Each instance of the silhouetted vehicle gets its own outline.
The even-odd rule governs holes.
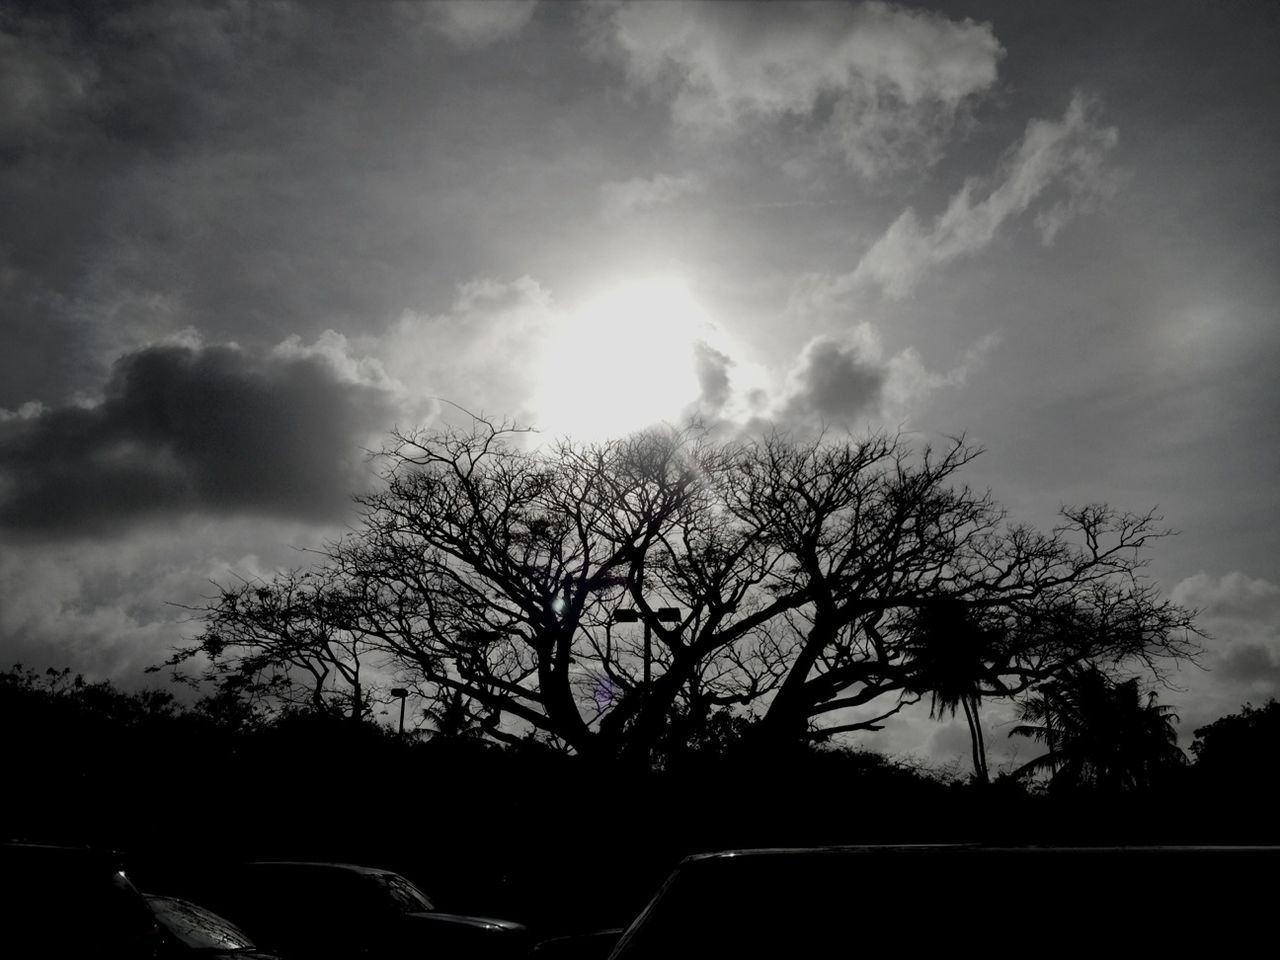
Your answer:
[[[239,960],[275,960],[274,955],[258,949],[250,937],[231,922],[208,909],[178,898],[145,894],[146,901],[159,923],[162,943],[161,956],[167,959],[198,956],[212,958],[235,958]]]
[[[682,958],[819,958],[890,955],[934,955],[964,942],[986,951],[1003,942],[1019,952],[1079,958],[1083,951],[1151,957],[1224,953],[1233,938],[1270,915],[1276,898],[1280,848],[1010,848],[925,846],[736,851],[692,856],[683,860],[607,956],[612,960],[678,960]]]
[[[437,910],[431,900],[408,879],[392,871],[340,863],[288,862],[256,862],[241,866],[214,905],[248,931],[256,942],[286,958],[392,958],[396,960],[465,958],[469,960],[504,960],[527,956],[529,944],[524,926],[505,920],[447,913]]]
[[[566,935],[544,939],[535,946],[532,955],[533,960],[597,960],[607,957],[624,932],[623,928],[609,928],[590,932]]]
[[[6,957],[147,960],[160,956],[161,938],[158,925],[143,898],[125,874],[120,858],[114,853],[81,848],[19,843],[0,844],[0,952]]]

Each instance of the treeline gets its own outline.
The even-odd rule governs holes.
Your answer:
[[[719,848],[892,842],[1056,842],[1089,843],[1260,842],[1280,840],[1273,819],[1280,723],[1280,703],[1252,706],[1198,730],[1193,762],[1140,789],[1061,787],[1003,776],[986,785],[866,751],[807,746],[765,756],[752,741],[718,743],[657,770],[556,752],[534,741],[505,747],[465,736],[400,736],[384,724],[299,708],[263,718],[212,699],[184,707],[167,690],[124,692],[107,682],[87,683],[66,671],[41,673],[16,667],[0,675],[0,718],[7,735],[5,825],[10,838],[112,846],[132,853],[142,880],[160,884],[197,875],[213,864],[253,858],[327,859],[384,865],[415,878],[447,907],[533,920],[549,929],[625,918],[673,863],[687,853]]]
[[[168,690],[125,692],[108,682],[86,682],[67,671],[38,672],[18,666],[0,675],[0,721],[7,732],[4,826],[9,839],[104,846],[129,852],[135,877],[143,887],[199,891],[200,875],[239,860],[273,858],[362,862],[393,868],[418,881],[446,909],[513,917],[553,930],[628,919],[674,862],[687,852],[733,846],[840,842],[840,823],[873,796],[888,810],[936,804],[940,810],[955,786],[922,770],[867,753],[822,753],[764,767],[739,757],[706,755],[669,772],[646,774],[629,764],[583,760],[536,743],[501,746],[469,736],[402,736],[372,719],[355,724],[343,713],[299,708],[262,715],[224,695],[183,704]],[[885,822],[882,810],[864,835],[881,835]]]

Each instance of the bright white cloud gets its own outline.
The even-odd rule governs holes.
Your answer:
[[[389,377],[381,361],[374,357],[356,354],[346,336],[332,330],[326,330],[312,343],[306,345],[298,335],[292,335],[274,347],[271,352],[272,357],[288,360],[305,358],[324,361],[340,382],[372,387],[392,392],[398,392],[403,389],[402,385]]]
[[[651,178],[637,177],[628,180],[606,182],[600,189],[603,215],[610,220],[621,219],[629,215],[674,202],[687,195],[700,192],[705,188],[701,178],[694,175],[672,176],[665,174],[657,174]]]
[[[598,27],[597,45],[623,65],[631,84],[670,98],[675,121],[700,131],[727,130],[746,122],[793,116],[816,122],[819,145],[844,157],[850,167],[871,178],[901,168],[927,165],[939,159],[944,143],[967,102],[993,86],[1002,49],[988,24],[951,20],[941,15],[873,1],[856,5],[825,3],[793,4],[639,2],[614,6]]]
[[[367,350],[377,353],[389,374],[405,388],[406,409],[418,407],[418,416],[409,416],[406,422],[423,422],[428,417],[423,406],[438,398],[462,405],[474,412],[513,417],[527,424],[533,417],[531,401],[537,383],[534,361],[550,333],[566,315],[547,288],[529,276],[506,282],[480,276],[458,286],[451,308],[439,315],[407,310],[384,336],[368,339]]]
[[[1073,217],[1091,210],[1116,189],[1117,176],[1105,163],[1118,138],[1117,129],[1098,125],[1095,106],[1077,92],[1060,121],[1031,120],[1023,138],[988,183],[971,179],[953,196],[946,210],[929,226],[923,224],[913,209],[906,209],[862,258],[851,278],[854,284],[877,285],[888,298],[900,298],[911,292],[930,269],[983,250],[992,243],[1001,227],[1039,202],[1044,202],[1034,221],[1047,245]]]

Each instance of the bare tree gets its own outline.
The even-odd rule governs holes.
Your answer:
[[[203,679],[225,695],[232,695],[251,705],[293,705],[319,712],[341,710],[358,722],[368,715],[375,691],[364,681],[369,661],[377,658],[361,635],[346,628],[350,598],[346,595],[347,580],[331,567],[321,564],[312,569],[284,571],[268,582],[242,580],[223,588],[197,611],[206,626],[194,645],[177,651],[165,664],[177,671],[197,659],[204,661]]]
[[[363,596],[346,626],[417,672],[438,691],[460,692],[505,718],[489,730],[496,739],[515,739],[531,728],[578,752],[647,753],[680,701],[704,709],[752,702],[775,684],[783,661],[765,627],[795,598],[773,599],[752,590],[766,575],[770,556],[758,537],[728,524],[717,494],[720,478],[733,465],[733,451],[710,444],[697,430],[648,432],[617,442],[581,447],[563,443],[542,451],[521,451],[509,443],[513,429],[477,420],[472,431],[404,434],[392,439],[385,489],[364,499],[365,528],[332,550],[332,564]],[[637,628],[620,627],[614,613],[622,605],[638,612]],[[677,623],[660,616],[662,608],[680,610]]]
[[[655,430],[603,444],[526,447],[522,429],[475,418],[468,428],[396,433],[384,453],[384,485],[360,500],[364,520],[350,535],[330,545],[318,569],[228,591],[208,609],[203,651],[216,659],[234,645],[242,667],[305,674],[314,693],[334,670],[351,686],[360,683],[359,665],[410,679],[430,702],[467,705],[469,724],[493,740],[513,742],[532,735],[579,753],[649,759],[660,743],[696,742],[714,716],[759,717],[759,734],[778,744],[872,728],[927,693],[942,707],[964,705],[976,737],[979,699],[1012,696],[1077,662],[1139,660],[1151,666],[1195,652],[1190,614],[1161,599],[1140,577],[1145,547],[1162,535],[1153,516],[1128,516],[1100,506],[1064,511],[1062,525],[1046,533],[1010,524],[990,496],[955,484],[953,476],[977,454],[962,442],[916,453],[899,437],[797,440],[780,434],[742,443],[716,443],[698,428]],[[981,624],[984,643],[978,648],[925,612],[945,606],[957,623]],[[964,645],[964,670],[952,652]]]
[[[804,598],[786,618],[798,637],[786,677],[765,714],[765,726],[784,739],[878,728],[884,719],[918,698],[921,688],[920,612],[944,602],[981,618],[986,641],[970,667],[970,707],[982,696],[1010,697],[1084,659],[1117,663],[1134,660],[1158,670],[1168,659],[1193,658],[1199,645],[1190,613],[1161,598],[1142,575],[1145,547],[1166,534],[1153,514],[1132,515],[1101,506],[1062,510],[1062,523],[1047,533],[1010,523],[989,495],[955,485],[952,477],[978,453],[957,439],[938,455],[927,448],[917,456],[899,439],[877,435],[859,443],[820,438],[802,443],[774,435],[743,450],[744,465],[730,494],[731,508],[742,523],[769,539],[780,555],[767,586],[775,594]],[[871,717],[846,713],[838,722],[819,722],[832,714],[881,704]]]

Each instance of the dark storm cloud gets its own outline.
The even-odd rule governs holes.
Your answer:
[[[716,413],[722,410],[731,397],[731,384],[729,371],[733,364],[732,359],[724,353],[699,340],[694,348],[695,370],[699,386],[700,395],[699,406],[708,412]]]
[[[114,367],[102,401],[90,406],[65,406],[0,420],[0,525],[30,534],[78,535],[119,529],[150,515],[195,512],[221,514],[254,513],[319,520],[337,517],[360,482],[360,451],[370,433],[388,426],[387,394],[375,387],[341,380],[327,361],[316,356],[279,354],[258,360],[235,348],[167,345],[150,347],[120,358]]]
[[[793,388],[783,412],[783,420],[804,417],[845,422],[873,410],[878,406],[888,373],[882,366],[865,358],[856,346],[828,337],[819,337],[807,346],[792,377]]]

